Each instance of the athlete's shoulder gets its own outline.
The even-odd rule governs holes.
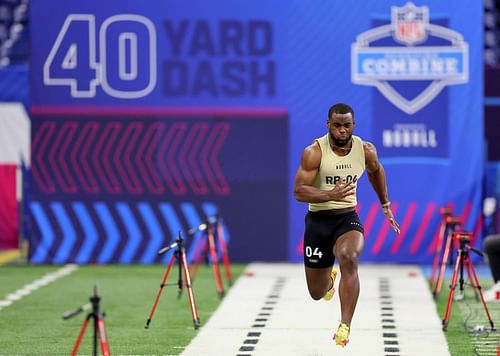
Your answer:
[[[374,144],[370,142],[365,140],[359,136],[355,135],[352,135],[352,137],[354,144],[356,144],[362,146],[365,153],[376,152],[376,149]]]
[[[313,151],[318,150],[321,152],[323,149],[329,145],[327,135],[323,135],[325,136],[318,137],[314,139],[310,145],[305,148]]]
[[[311,158],[315,159],[319,157],[319,159],[321,159],[322,153],[321,145],[320,144],[319,139],[314,139],[303,151],[303,157],[307,158]]]
[[[363,148],[366,154],[367,153],[377,153],[376,148],[374,144],[368,141],[362,140]]]
[[[321,149],[320,144],[316,138],[311,144],[305,147],[304,152],[304,153],[308,152],[309,153],[314,153],[318,152],[321,153]]]
[[[368,141],[363,141],[363,148],[366,162],[373,162],[378,161],[378,157],[376,148],[374,144]]]
[[[328,144],[329,142],[329,135],[328,133],[324,135],[316,138],[312,141],[315,142],[316,142],[320,145],[324,144]]]
[[[303,169],[309,170],[318,169],[322,158],[322,152],[318,142],[316,140],[304,149],[302,156],[301,164]]]

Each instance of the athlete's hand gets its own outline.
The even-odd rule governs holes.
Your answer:
[[[396,221],[394,217],[391,209],[390,204],[386,206],[383,206],[382,208],[383,212],[386,217],[389,221],[393,230],[398,234],[400,233],[400,229],[399,225]]]
[[[351,183],[353,182],[344,183],[344,181],[340,180],[329,193],[330,193],[331,200],[336,201],[347,202],[351,202],[350,196],[354,195],[356,193],[354,192],[355,186]]]

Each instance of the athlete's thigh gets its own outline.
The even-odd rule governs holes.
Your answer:
[[[357,256],[361,255],[364,245],[364,239],[363,235],[360,231],[354,230],[350,230],[338,237],[338,238],[334,246],[333,251],[334,255],[338,258],[345,254],[352,255],[354,252]]]
[[[334,262],[333,247],[333,238],[334,230],[329,220],[323,217],[308,213],[305,220],[304,247],[303,257],[305,266],[314,269],[332,268]]]

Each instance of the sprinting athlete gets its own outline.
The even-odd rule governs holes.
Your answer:
[[[341,321],[334,336],[336,344],[344,347],[348,344],[351,323],[359,295],[360,285],[358,275],[358,262],[364,245],[363,226],[355,210],[357,202],[356,191],[358,180],[366,169],[371,184],[379,199],[382,210],[395,232],[400,233],[399,226],[393,215],[387,189],[385,171],[377,156],[375,146],[352,134],[355,126],[354,113],[349,105],[340,103],[332,106],[329,110],[326,124],[328,131],[325,135],[317,139],[303,151],[301,162],[295,177],[294,194],[298,201],[308,203],[308,212],[305,218],[304,249],[304,260],[306,279],[309,292],[314,300],[324,299],[329,301],[335,293],[334,286],[337,270],[332,267],[336,257],[340,268],[339,296],[341,307]]]

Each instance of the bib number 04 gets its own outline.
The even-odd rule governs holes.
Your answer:
[[[321,259],[323,254],[319,249],[317,246],[313,251],[312,247],[308,246],[306,246],[305,249],[305,253],[307,257],[309,257],[316,256]]]

